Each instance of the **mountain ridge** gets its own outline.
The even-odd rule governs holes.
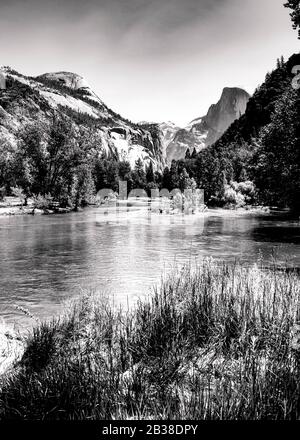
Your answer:
[[[52,113],[61,113],[72,121],[74,125],[92,126],[99,141],[99,150],[117,157],[121,160],[127,160],[134,167],[136,160],[140,159],[146,164],[152,162],[156,169],[162,168],[164,163],[161,153],[161,140],[153,124],[148,124],[141,125],[135,124],[108,108],[103,102],[92,90],[81,75],[70,72],[59,72],[47,73],[33,77],[25,76],[7,66],[0,69],[6,75],[6,90],[1,90],[0,101],[0,142],[6,142],[12,147],[16,147],[18,136],[18,131],[22,126],[36,122],[47,123]]]
[[[187,160],[183,161],[187,172],[205,192],[207,202],[221,207],[225,200],[231,203],[239,203],[241,191],[246,191],[246,198],[253,189],[253,200],[258,204],[268,206],[276,206],[284,209],[288,208],[298,214],[300,210],[300,90],[295,84],[295,66],[300,65],[300,53],[294,53],[286,62],[283,57],[277,59],[276,67],[272,71],[267,73],[265,79],[249,100],[245,112],[239,119],[235,120],[219,139],[212,145]]]
[[[173,135],[169,140],[168,145],[165,146],[167,164],[169,164],[174,160],[179,160],[184,158],[189,149],[191,153],[195,149],[197,153],[216,142],[230,126],[233,122],[245,113],[250,96],[245,90],[237,87],[225,87],[218,102],[210,106],[206,115],[202,117],[195,118],[185,128],[180,128],[176,131],[173,130]],[[165,122],[164,127],[165,131],[172,132],[171,126],[167,127]],[[160,128],[164,125],[160,123]]]
[[[101,99],[92,89],[83,76],[73,72],[62,71],[45,73],[32,77],[23,75],[7,66],[0,69],[6,75],[7,89],[2,92],[0,99],[0,141],[7,142],[13,146],[17,144],[18,130],[22,125],[36,121],[46,122],[51,112],[61,112],[71,120],[76,125],[92,126],[99,141],[99,149],[109,155],[113,155],[120,160],[127,160],[133,169],[137,160],[141,159],[146,166],[152,162],[156,170],[162,170],[166,164],[170,165],[173,159],[178,160],[184,158],[188,150],[198,152],[211,145],[219,139],[230,125],[244,113],[250,96],[245,90],[237,87],[225,87],[218,102],[210,106],[206,115],[193,119],[185,128],[171,122],[155,123],[134,123],[109,109]]]

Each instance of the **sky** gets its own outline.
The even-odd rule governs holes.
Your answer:
[[[8,65],[23,74],[33,76],[48,72],[69,71],[81,74],[99,96],[111,109],[136,122],[143,121],[159,122],[171,121],[183,127],[192,120],[205,114],[211,104],[217,102],[224,87],[241,87],[252,93],[264,79],[267,72],[275,67],[277,58],[283,55],[287,58],[294,52],[299,52],[299,42],[296,32],[292,28],[288,10],[282,6],[285,0],[64,0],[0,0],[0,65]]]

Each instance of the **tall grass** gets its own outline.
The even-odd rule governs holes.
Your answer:
[[[255,267],[249,269],[239,265],[215,265],[212,260],[205,260],[195,269],[187,267],[180,272],[172,274],[150,298],[139,302],[131,313],[116,312],[94,295],[85,295],[70,308],[62,319],[38,325],[27,339],[25,353],[22,360],[13,373],[3,378],[0,387],[0,418],[5,419],[127,419],[131,418],[227,420],[272,419],[300,419],[300,345],[297,332],[300,321],[300,275],[292,271],[260,270]]]

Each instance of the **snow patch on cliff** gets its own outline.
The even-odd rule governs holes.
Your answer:
[[[143,146],[136,144],[131,144],[122,134],[112,131],[110,135],[112,143],[118,153],[119,157],[122,161],[128,161],[132,169],[135,167],[135,164],[138,159],[141,159],[144,163],[149,164],[150,158],[148,153]]]

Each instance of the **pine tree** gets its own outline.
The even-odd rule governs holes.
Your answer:
[[[185,157],[186,160],[187,158],[187,160],[191,158],[191,156],[190,149],[187,149]]]
[[[127,181],[131,179],[131,167],[129,162],[127,161],[120,161],[118,165],[118,173],[119,179],[123,181]]]
[[[189,176],[185,168],[184,168],[182,172],[179,177],[179,188],[181,192],[185,192],[184,191],[186,188],[187,190],[189,179],[190,181]]]
[[[150,163],[148,167],[147,168],[146,175],[146,179],[148,183],[154,182],[155,180],[154,175],[153,164],[151,160]]]
[[[298,36],[300,40],[300,7],[299,0],[289,0],[283,5],[286,7],[292,10],[291,11],[290,15],[293,23],[293,27],[296,31],[298,28]]]
[[[299,92],[289,87],[286,92],[276,104],[275,110],[272,116],[271,124],[264,128],[260,137],[255,160],[255,183],[259,190],[259,194],[263,203],[283,207],[288,207],[298,212],[300,211],[300,102]]]
[[[179,179],[178,166],[178,162],[177,162],[174,160],[172,160],[170,171],[171,183],[171,189],[174,189],[179,188]]]
[[[170,171],[168,167],[166,167],[163,172],[162,179],[162,181],[161,185],[162,189],[167,189],[170,191],[172,188],[172,180]]]
[[[194,146],[193,152],[191,157],[192,159],[196,159],[197,157],[197,152],[195,147]]]
[[[144,165],[141,159],[140,158],[136,161],[134,170],[132,173],[132,177],[134,188],[143,189],[147,188],[146,187],[146,174],[144,169]]]

